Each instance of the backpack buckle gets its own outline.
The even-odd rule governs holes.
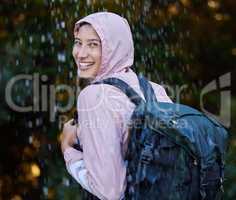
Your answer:
[[[149,163],[154,159],[153,150],[153,144],[146,142],[144,143],[144,147],[141,152],[141,159],[140,157],[141,163],[147,164],[151,164]]]

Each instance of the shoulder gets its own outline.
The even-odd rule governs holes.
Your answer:
[[[78,99],[83,100],[94,99],[95,97],[95,99],[99,98],[102,93],[100,93],[104,90],[104,86],[100,84],[95,85],[94,83],[94,85],[90,85],[86,87],[82,90],[81,90],[79,94]]]
[[[78,97],[78,106],[81,107],[89,107],[101,105],[106,105],[114,103],[114,102],[127,101],[128,97],[121,91],[117,88],[113,86],[106,84],[92,84],[83,89],[80,93]]]
[[[103,101],[104,96],[104,91],[106,87],[106,86],[100,84],[98,85],[93,84],[95,85],[90,85],[85,88],[84,89],[80,91],[77,102],[77,107],[82,109],[85,108],[87,109],[93,107],[100,105]]]
[[[115,94],[119,95],[123,94],[123,92],[114,86],[107,84],[92,84],[88,86],[81,91],[78,98],[81,99],[93,99],[97,100],[97,99],[106,97],[112,94],[114,95]]]
[[[163,86],[154,82],[150,81],[149,81],[151,84],[153,88],[154,89],[165,90]]]
[[[172,101],[169,96],[168,96],[166,92],[165,87],[164,85],[160,85],[156,83],[150,81],[150,82],[152,86],[158,101],[165,102],[172,102]]]
[[[154,82],[149,81],[151,84],[155,93],[155,94],[162,95],[166,95],[166,93],[165,88],[161,85],[158,84]]]

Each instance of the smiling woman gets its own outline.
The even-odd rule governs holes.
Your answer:
[[[101,58],[102,52],[101,47],[101,43],[100,39],[98,35],[92,26],[88,23],[82,23],[79,28],[75,28],[74,37],[74,42],[73,51],[72,53],[78,68],[78,73],[79,77],[84,78],[94,78],[98,72],[100,68],[101,62]]]
[[[65,159],[67,170],[83,188],[100,199],[107,200],[120,200],[125,197],[126,181],[126,166],[124,158],[127,149],[129,121],[134,110],[135,106],[123,92],[111,85],[103,84],[90,84],[81,91],[78,97],[77,105],[78,117],[78,127],[72,124],[72,119],[64,125],[62,136],[61,146]],[[75,24],[74,35],[75,41],[72,53],[77,66],[79,82],[83,79],[92,79],[91,83],[103,80],[107,78],[116,78],[120,79],[132,87],[142,99],[144,97],[139,86],[139,81],[135,72],[131,69],[134,59],[134,46],[130,27],[126,19],[114,13],[106,12],[98,12],[90,15],[80,20]],[[157,84],[151,83],[158,101],[171,102],[170,98],[166,94],[164,88]],[[77,137],[82,148],[75,149],[73,145],[77,142]]]

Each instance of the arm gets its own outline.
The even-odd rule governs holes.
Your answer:
[[[61,136],[61,149],[64,155],[64,158],[66,162],[67,170],[68,170],[70,174],[74,174],[78,172],[78,173],[75,177],[75,178],[86,190],[90,191],[88,186],[86,182],[87,181],[83,179],[84,169],[83,171],[84,166],[83,161],[82,152],[75,150],[77,149],[72,148],[73,144],[75,144],[77,138],[76,136],[78,128],[77,125],[72,125],[73,119],[72,119],[70,120],[64,124],[63,129]],[[81,170],[76,170],[78,168]]]
[[[107,102],[107,94],[104,94],[103,86],[99,85],[94,85],[86,88],[80,93],[78,100],[79,127],[80,139],[83,146],[83,153],[71,148],[65,151],[64,155],[68,171],[81,185],[83,187],[101,199],[117,200],[121,198],[125,188],[126,168],[123,160],[121,146],[121,137],[123,128],[121,123],[116,120],[119,118],[119,110],[110,109],[117,103],[117,99],[110,99]]]

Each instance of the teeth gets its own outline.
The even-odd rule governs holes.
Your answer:
[[[89,63],[80,63],[81,66],[88,66],[92,64],[92,63],[87,64]]]
[[[82,69],[86,69],[90,67],[90,66],[94,64],[92,63],[79,63],[79,65]]]

